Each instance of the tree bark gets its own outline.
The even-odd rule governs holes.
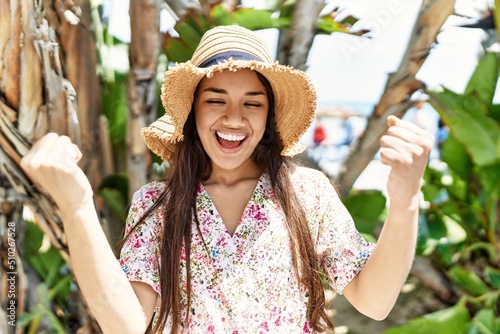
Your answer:
[[[70,264],[66,241],[58,208],[46,194],[29,180],[20,168],[20,160],[27,152],[33,142],[49,131],[68,136],[83,150],[84,157],[81,166],[96,190],[105,175],[102,171],[100,133],[93,133],[92,129],[99,129],[100,100],[99,83],[96,72],[97,65],[89,12],[88,2],[83,0],[75,1],[34,1],[0,0],[0,176],[8,181],[11,188],[9,194],[15,194],[16,200],[23,203],[35,213],[34,220],[48,238],[53,246],[59,250],[63,258]],[[7,219],[13,219],[6,216],[6,209],[2,206],[1,215]],[[26,308],[22,303],[17,305],[20,313]],[[0,238],[4,238],[6,230],[0,228]],[[34,289],[35,285],[29,285],[29,289]],[[36,284],[33,280],[28,284]],[[87,319],[93,318],[88,314]]]
[[[159,16],[162,0],[139,0],[130,2],[131,39],[130,50],[130,74],[128,88],[128,98],[129,106],[128,129],[127,133],[129,189],[132,194],[148,181],[147,172],[150,168],[151,156],[140,135],[140,130],[154,121],[157,114],[157,96],[156,73],[161,45],[161,34],[159,30]]]
[[[386,118],[390,115],[401,117],[410,106],[410,97],[416,90],[424,88],[424,84],[415,78],[417,73],[428,56],[439,32],[446,19],[454,12],[455,0],[425,0],[423,3],[409,40],[407,49],[398,70],[394,73],[390,74],[384,91],[371,116],[368,121],[364,134],[351,149],[350,153],[343,165],[335,181],[342,196],[346,196],[358,177],[375,155],[379,148],[379,140],[387,129]]]
[[[12,326],[24,312],[26,305],[27,288],[28,284],[24,270],[20,252],[22,248],[25,231],[22,219],[22,202],[19,197],[6,178],[0,176],[0,230],[6,231],[0,235],[0,258],[2,259],[0,269],[0,303],[2,310],[6,312],[0,323],[0,329],[4,328],[6,334],[12,334],[21,331],[16,331],[16,327]],[[6,319],[7,323],[3,323]]]
[[[316,34],[316,24],[320,13],[325,5],[325,0],[297,0],[293,11],[292,26],[281,30],[278,42],[277,60],[282,64],[286,64],[298,69],[305,71],[307,68],[306,63],[308,55]]]

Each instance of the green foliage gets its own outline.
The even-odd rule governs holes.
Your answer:
[[[465,95],[474,94],[474,93],[478,94],[480,99],[486,103],[490,107],[491,107],[499,75],[498,70],[497,59],[498,55],[494,53],[487,53],[480,61],[469,81],[465,90]]]
[[[294,1],[276,1],[267,9],[239,8],[230,13],[222,4],[214,5],[207,14],[193,8],[187,10],[186,14],[181,17],[174,28],[178,32],[179,37],[167,36],[165,40],[165,52],[170,62],[185,62],[190,59],[203,34],[212,27],[218,26],[238,24],[251,30],[256,30],[274,28],[281,29],[289,27],[292,21],[293,10],[295,3]],[[359,19],[349,16],[340,21],[335,20],[338,13],[338,8],[318,18],[316,26],[318,33],[328,33],[339,32],[358,35],[366,33],[366,31],[354,33],[349,30]]]
[[[380,221],[380,218],[386,207],[386,198],[380,191],[370,190],[356,191],[354,190],[350,192],[349,196],[343,199],[343,203],[351,214],[359,232],[370,235],[370,234],[374,234],[374,229]]]
[[[384,334],[442,333],[493,334],[500,333],[500,316],[498,306],[500,299],[500,276],[498,248],[500,233],[499,215],[500,203],[500,156],[499,152],[500,128],[500,120],[497,106],[492,101],[499,75],[499,63],[497,54],[487,54],[480,61],[463,94],[458,94],[445,89],[440,92],[429,92],[432,104],[450,130],[450,135],[443,144],[441,159],[448,167],[444,170],[428,168],[424,177],[425,183],[422,189],[425,199],[431,203],[430,207],[421,214],[417,254],[430,258],[434,266],[442,272],[461,299],[457,305],[412,320],[406,325],[388,330]]]
[[[110,176],[103,180],[100,187],[98,191],[99,195],[103,198],[107,205],[120,217],[125,218],[127,206],[128,206],[128,177],[124,175],[115,174]]]
[[[433,93],[433,99],[440,101],[433,104],[445,123],[450,127],[450,130],[457,140],[463,144],[476,165],[481,166],[491,165],[500,161],[500,156],[496,154],[500,131],[500,126],[493,118],[488,115],[488,105],[486,101],[482,100],[479,94],[474,91],[472,93],[458,94],[452,92],[448,90],[444,90],[443,92]]]
[[[38,333],[42,330],[54,333],[66,333],[65,327],[71,322],[72,315],[65,312],[70,306],[73,277],[58,250],[50,246],[50,243],[44,239],[44,235],[37,225],[27,221],[27,229],[26,240],[30,241],[25,243],[23,252],[28,263],[35,271],[38,276],[44,281],[37,286],[38,299],[37,303],[31,308],[29,312],[23,314],[19,319],[17,325],[20,327],[26,327],[26,333]]]
[[[119,144],[124,142],[126,137],[126,133],[128,109],[126,90],[128,78],[129,76],[115,71],[114,79],[113,81],[103,82],[101,86],[101,97],[103,109],[103,113],[108,119],[110,139],[113,144]]]
[[[465,334],[467,326],[470,320],[469,312],[462,302],[452,307],[428,314],[421,317],[410,320],[406,325],[391,328],[385,331],[384,334],[428,334],[432,333],[447,334]]]
[[[449,278],[453,282],[463,290],[467,293],[471,295],[476,297],[488,293],[490,289],[486,283],[473,271],[462,266],[457,264],[456,264],[449,268],[447,273]]]

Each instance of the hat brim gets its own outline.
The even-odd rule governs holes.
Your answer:
[[[215,73],[225,70],[236,71],[242,69],[249,69],[257,71],[266,77],[270,83],[274,94],[275,118],[276,128],[283,147],[282,155],[292,156],[303,151],[304,147],[298,143],[300,139],[312,122],[316,108],[316,92],[311,82],[304,72],[296,70],[289,66],[281,65],[277,62],[273,63],[266,63],[254,60],[250,61],[236,60],[229,60],[207,68],[201,68],[193,65],[190,61],[178,64],[169,68],[165,75],[165,80],[161,92],[161,100],[166,113],[148,127],[142,129],[141,133],[146,144],[151,150],[165,161],[171,161],[176,143],[183,139],[182,130],[188,116],[191,111],[195,89],[203,77],[210,77]]]

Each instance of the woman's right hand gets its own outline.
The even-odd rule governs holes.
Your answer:
[[[81,159],[82,154],[78,147],[72,143],[69,137],[65,136],[60,136],[54,133],[49,133],[37,141],[21,161],[21,166],[32,181],[44,191],[48,193],[62,211],[69,212],[77,210],[92,200],[93,196],[92,188],[88,179],[77,163]]]

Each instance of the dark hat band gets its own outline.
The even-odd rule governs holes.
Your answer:
[[[253,61],[251,60],[262,61],[262,60],[252,54],[241,51],[233,50],[231,51],[227,51],[221,52],[210,57],[204,61],[198,66],[201,68],[205,68],[222,63],[232,58],[234,60]]]

